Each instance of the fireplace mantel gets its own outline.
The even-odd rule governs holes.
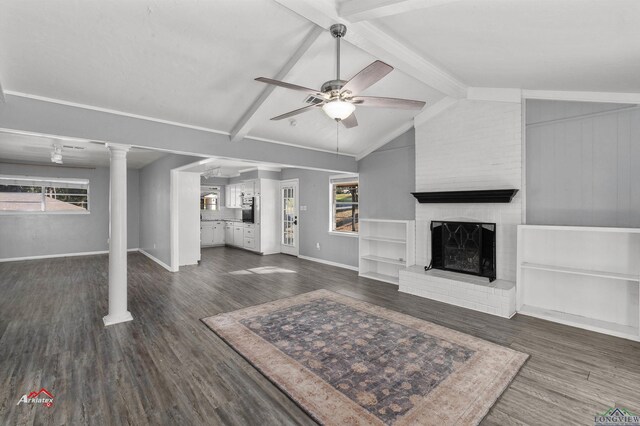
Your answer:
[[[492,190],[479,190],[457,191],[425,192],[415,192],[411,194],[421,203],[510,203],[518,191],[518,189],[496,189]]]

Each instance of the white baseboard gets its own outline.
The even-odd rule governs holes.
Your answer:
[[[325,264],[332,266],[338,267],[358,272],[360,268],[353,266],[339,263],[326,260],[322,259],[305,256],[299,255],[298,258]]]
[[[139,249],[139,252],[158,264],[170,272],[176,272],[178,271],[172,269],[171,267],[155,257],[142,249]]]
[[[54,254],[46,255],[29,256],[10,258],[6,258],[0,259],[0,263],[5,262],[32,260],[68,257],[74,257],[96,255],[104,254],[108,254],[110,252],[107,250],[103,250],[101,251],[96,251],[73,253]],[[129,252],[136,252],[141,250],[138,248],[132,248],[127,250]]]

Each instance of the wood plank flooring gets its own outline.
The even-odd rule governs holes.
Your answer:
[[[0,264],[0,424],[97,424],[264,425],[315,424],[307,415],[200,322],[200,318],[322,288],[324,288],[379,305],[531,354],[530,359],[484,420],[485,425],[546,425],[593,424],[593,415],[616,405],[640,414],[640,344],[523,316],[507,320],[396,292],[398,287],[358,277],[355,272],[282,255],[262,256],[231,248],[204,249],[202,265],[183,268],[173,275],[139,253],[129,254],[129,306],[135,321],[104,328],[102,318],[107,312],[107,281],[108,259],[106,255],[4,263]],[[23,394],[44,387],[55,395],[54,407],[15,404]],[[271,266],[291,271],[283,272],[251,269]]]

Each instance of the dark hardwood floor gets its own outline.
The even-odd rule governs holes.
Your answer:
[[[101,318],[107,313],[107,256],[97,256],[3,263],[0,268],[0,424],[187,424],[263,425],[314,424],[312,420],[283,394],[200,322],[200,318],[318,289],[325,288],[458,330],[532,355],[530,359],[482,423],[489,425],[523,424],[542,425],[593,424],[593,415],[618,405],[640,414],[640,344],[523,316],[507,320],[400,293],[395,286],[357,277],[357,273],[283,255],[259,256],[232,248],[205,249],[201,266],[186,267],[173,275],[139,253],[129,255],[129,306],[135,321],[104,328]],[[54,407],[16,404],[22,395],[46,387],[55,397]],[[272,265],[292,272],[255,271],[264,273],[232,273]]]

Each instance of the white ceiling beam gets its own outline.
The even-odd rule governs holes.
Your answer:
[[[566,101],[589,102],[615,103],[640,104],[640,93],[599,92],[573,91],[532,90],[522,90],[522,99],[529,99],[552,100]]]
[[[274,0],[278,3],[323,28],[328,29],[334,23],[344,23],[348,28],[345,40],[375,57],[386,62],[419,81],[451,97],[458,98],[466,98],[467,86],[451,74],[432,63],[402,43],[396,40],[388,34],[368,22],[352,22],[339,16],[331,2],[316,0]]]
[[[339,6],[339,13],[341,17],[353,23],[366,20],[371,20],[399,14],[411,12],[417,10],[446,4],[456,2],[461,0],[347,0]]]
[[[245,138],[255,124],[262,118],[258,112],[264,104],[276,87],[276,86],[266,84],[263,90],[247,111],[243,115],[230,133],[230,138],[232,142],[236,142]],[[315,24],[310,32],[306,36],[302,43],[278,73],[273,78],[277,80],[284,80],[290,72],[317,39],[325,30]]]

